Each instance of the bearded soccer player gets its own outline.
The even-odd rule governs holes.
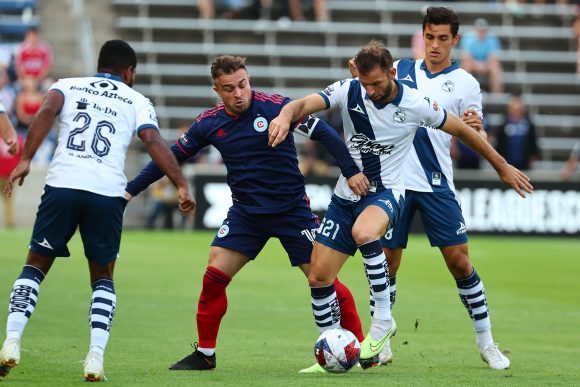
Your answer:
[[[340,108],[345,130],[345,139],[352,156],[371,183],[371,192],[363,199],[347,187],[343,176],[339,180],[312,252],[312,267],[308,277],[311,288],[313,314],[321,331],[339,327],[340,311],[335,308],[336,294],[333,283],[336,276],[347,259],[359,249],[361,253],[374,304],[374,312],[369,333],[361,343],[360,365],[364,368],[379,365],[379,356],[388,340],[396,333],[397,327],[391,313],[389,296],[390,290],[388,269],[380,238],[396,224],[405,201],[402,169],[416,133],[424,125],[435,131],[439,129],[456,136],[487,159],[496,170],[502,180],[523,196],[533,189],[527,176],[506,162],[489,143],[457,117],[442,107],[434,100],[396,80],[396,71],[391,54],[382,43],[373,40],[359,51],[353,61],[359,78],[337,81],[322,91],[291,102],[283,108],[280,114],[270,125],[269,142],[274,147],[285,139],[291,123],[299,117],[329,108]],[[326,315],[331,315],[331,324],[326,324]]]
[[[268,127],[270,122],[290,100],[280,95],[271,95],[252,89],[243,57],[225,55],[216,58],[211,67],[214,90],[223,102],[198,116],[187,132],[182,135],[171,148],[179,162],[185,161],[210,144],[220,152],[227,169],[227,182],[231,190],[233,203],[210,248],[209,263],[205,274],[197,312],[198,343],[194,352],[170,366],[170,370],[210,370],[216,367],[216,345],[220,323],[227,310],[226,289],[233,277],[249,262],[255,259],[269,238],[278,238],[287,252],[292,266],[298,266],[307,276],[310,270],[310,257],[314,232],[319,226],[318,218],[311,211],[305,189],[305,181],[299,170],[294,138],[290,135],[276,150],[268,146]],[[361,196],[368,192],[368,181],[350,156],[346,147],[334,129],[314,116],[297,117],[293,125],[294,132],[322,142],[335,158],[350,187]],[[335,284],[342,317],[342,326],[351,331],[360,339],[364,337],[353,297],[347,287],[336,279]],[[149,163],[138,176],[127,185],[127,194],[134,196],[164,175],[154,163]]]
[[[45,187],[38,210],[25,265],[11,292],[6,329],[6,339],[0,352],[0,376],[6,376],[9,370],[20,363],[20,341],[26,325],[37,304],[40,285],[57,257],[70,257],[67,243],[79,227],[89,268],[92,293],[89,313],[90,333],[90,345],[84,364],[84,373],[86,381],[105,381],[103,357],[115,311],[116,297],[113,274],[120,247],[123,213],[126,205],[124,165],[128,146],[134,134],[138,134],[152,157],[168,175],[177,188],[180,208],[184,214],[192,211],[195,205],[179,166],[160,136],[155,111],[149,100],[132,88],[137,62],[135,51],[125,42],[120,40],[110,40],[101,47],[96,74],[90,77],[61,79],[50,87],[30,127],[20,161],[9,178],[6,193],[10,194],[15,183],[22,185],[29,171],[32,158],[51,129],[54,121],[59,116],[58,144],[47,174]]]

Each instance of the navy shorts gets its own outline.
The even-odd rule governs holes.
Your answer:
[[[409,230],[416,210],[420,212],[423,225],[430,242],[431,246],[443,247],[467,243],[468,240],[465,223],[459,203],[452,191],[435,192],[419,192],[407,190],[405,194],[405,205],[399,222],[395,228],[386,234],[382,241],[383,246],[394,249],[407,246]]]
[[[309,263],[314,239],[314,234],[320,223],[317,216],[313,214],[309,206],[304,203],[287,212],[278,214],[248,214],[234,205],[229,210],[226,218],[213,240],[212,245],[237,251],[247,256],[252,260],[256,257],[270,238],[278,238],[288,255],[292,266]]]
[[[106,265],[117,258],[119,252],[122,228],[123,214],[127,201],[124,197],[110,197],[75,189],[53,187],[46,185],[39,206],[29,247],[31,251],[40,255],[50,257],[66,257],[70,256],[67,244],[74,234],[78,226],[84,247],[85,256],[90,260],[102,265]]]
[[[375,205],[383,209],[387,214],[389,218],[389,224],[388,229],[392,228],[398,221],[399,215],[405,199],[402,196],[397,200],[390,189],[370,194],[361,198],[358,202],[342,199],[334,194],[325,216],[316,234],[316,241],[335,250],[353,256],[356,252],[358,247],[352,235],[352,228],[359,215],[370,205]]]

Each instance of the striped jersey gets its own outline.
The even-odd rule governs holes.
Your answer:
[[[473,76],[460,68],[458,62],[453,62],[451,66],[440,72],[435,74],[430,73],[423,60],[411,60],[405,59],[393,63],[396,69],[399,82],[418,90],[431,98],[435,98],[446,110],[461,118],[466,109],[472,108],[482,116],[482,96],[479,83]],[[451,141],[452,135],[439,130],[428,130],[424,126],[417,131],[412,148],[404,164],[405,189],[421,192],[430,192],[450,190],[455,192],[452,162],[450,154]]]
[[[113,197],[124,195],[126,183],[124,168],[127,149],[134,133],[146,128],[158,128],[157,120],[154,108],[148,99],[124,83],[120,77],[106,73],[99,73],[92,77],[70,78],[62,79],[53,84],[49,89],[60,92],[64,97],[64,104],[59,114],[59,126],[58,143],[46,177],[46,184],[55,187],[78,189]]]
[[[386,105],[379,104],[368,97],[365,90],[357,79],[346,79],[334,83],[319,93],[324,98],[327,108],[340,108],[343,120],[345,141],[352,157],[371,183],[371,190],[392,189],[395,196],[404,195],[404,186],[402,168],[418,128],[422,126],[442,127],[446,120],[446,111],[435,101],[415,90],[399,83],[398,93],[395,99]],[[348,188],[347,179],[341,175],[334,192],[338,197],[356,202],[360,198]]]

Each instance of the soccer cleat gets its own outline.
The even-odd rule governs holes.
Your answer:
[[[170,365],[169,370],[211,370],[215,369],[216,365],[216,357],[215,352],[212,356],[207,356],[201,352],[197,350],[197,343],[194,344],[195,351],[189,355],[182,359]]]
[[[317,363],[314,363],[313,365],[307,368],[300,370],[299,373],[326,373],[327,371],[321,366]]]
[[[395,335],[397,331],[397,326],[395,321],[393,318],[392,323],[390,328],[384,336],[377,340],[374,340],[370,334],[367,335],[361,344],[361,351],[359,360],[360,366],[364,369],[380,365],[380,355],[389,339]]]
[[[502,354],[497,345],[498,344],[490,344],[480,349],[480,354],[483,361],[485,362],[493,369],[501,370],[509,368],[510,364],[509,360],[506,356]]]
[[[0,351],[0,377],[6,377],[10,371],[14,367],[19,364],[20,356],[20,341],[17,339],[6,339]]]
[[[94,351],[89,351],[85,359],[84,364],[84,376],[86,381],[93,382],[101,382],[107,380],[104,373],[103,359],[103,355]]]
[[[387,340],[387,341],[383,350],[379,355],[379,362],[381,366],[384,365],[392,364],[393,360],[393,354],[390,345],[390,340]]]

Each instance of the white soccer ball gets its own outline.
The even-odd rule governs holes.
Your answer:
[[[319,365],[323,367],[326,371],[333,373],[343,373],[349,371],[358,362],[360,355],[360,343],[352,332],[341,328],[335,328],[323,332],[318,338],[315,344],[314,349],[315,357]]]

